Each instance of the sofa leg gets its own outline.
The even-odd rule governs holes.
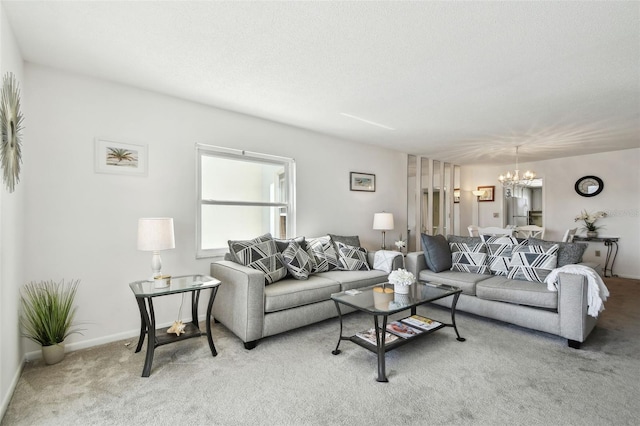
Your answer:
[[[245,349],[250,350],[254,349],[256,347],[257,341],[258,340],[256,340],[249,342],[245,342],[244,345]]]
[[[568,346],[574,349],[580,349],[581,345],[581,342],[569,339],[566,341],[568,342]]]

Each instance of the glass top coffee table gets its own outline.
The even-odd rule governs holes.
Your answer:
[[[367,287],[352,291],[336,293],[331,296],[337,309],[340,322],[340,334],[336,348],[332,352],[335,356],[341,352],[339,347],[342,340],[348,340],[377,354],[378,364],[378,376],[376,380],[380,382],[388,382],[385,369],[385,356],[386,352],[425,336],[445,327],[452,327],[455,331],[458,341],[466,341],[459,334],[455,321],[455,314],[456,306],[461,290],[453,286],[418,281],[409,287],[409,294],[392,293],[388,291],[394,287],[390,284],[384,284],[385,292],[382,284]],[[374,327],[351,336],[343,336],[342,304],[374,316]],[[451,314],[451,323],[442,323],[416,314],[416,307],[445,297],[453,297],[450,310]],[[389,322],[387,317],[410,309],[410,315],[404,316],[400,320]]]

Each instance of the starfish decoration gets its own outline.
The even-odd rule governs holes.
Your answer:
[[[175,333],[178,337],[181,334],[185,333],[185,329],[186,325],[181,321],[174,321],[173,325],[168,329],[167,328],[167,333]]]

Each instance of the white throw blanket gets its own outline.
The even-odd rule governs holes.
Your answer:
[[[384,271],[390,273],[392,269],[394,259],[398,256],[402,256],[402,253],[395,251],[381,250],[375,251],[373,269]]]
[[[588,314],[593,317],[597,317],[600,312],[604,309],[604,303],[610,294],[606,286],[601,278],[592,268],[581,265],[570,264],[552,270],[545,280],[548,290],[553,291],[557,291],[558,274],[562,272],[582,275],[586,276],[588,285]]]

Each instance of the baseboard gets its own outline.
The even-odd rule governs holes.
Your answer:
[[[19,367],[16,372],[6,393],[3,397],[2,401],[2,405],[0,408],[0,421],[2,420],[5,414],[19,380],[25,365],[26,357],[19,365]]]
[[[65,345],[65,351],[66,353],[89,348],[122,340],[131,339],[135,339],[135,344],[140,334],[140,329],[136,327],[136,329],[88,340],[66,344]],[[40,359],[42,358],[41,350],[25,353],[25,360],[30,361]],[[172,326],[173,321],[156,325],[159,328]],[[205,320],[206,314],[201,314],[198,319],[201,322]],[[186,318],[182,321],[190,321],[192,318]]]

